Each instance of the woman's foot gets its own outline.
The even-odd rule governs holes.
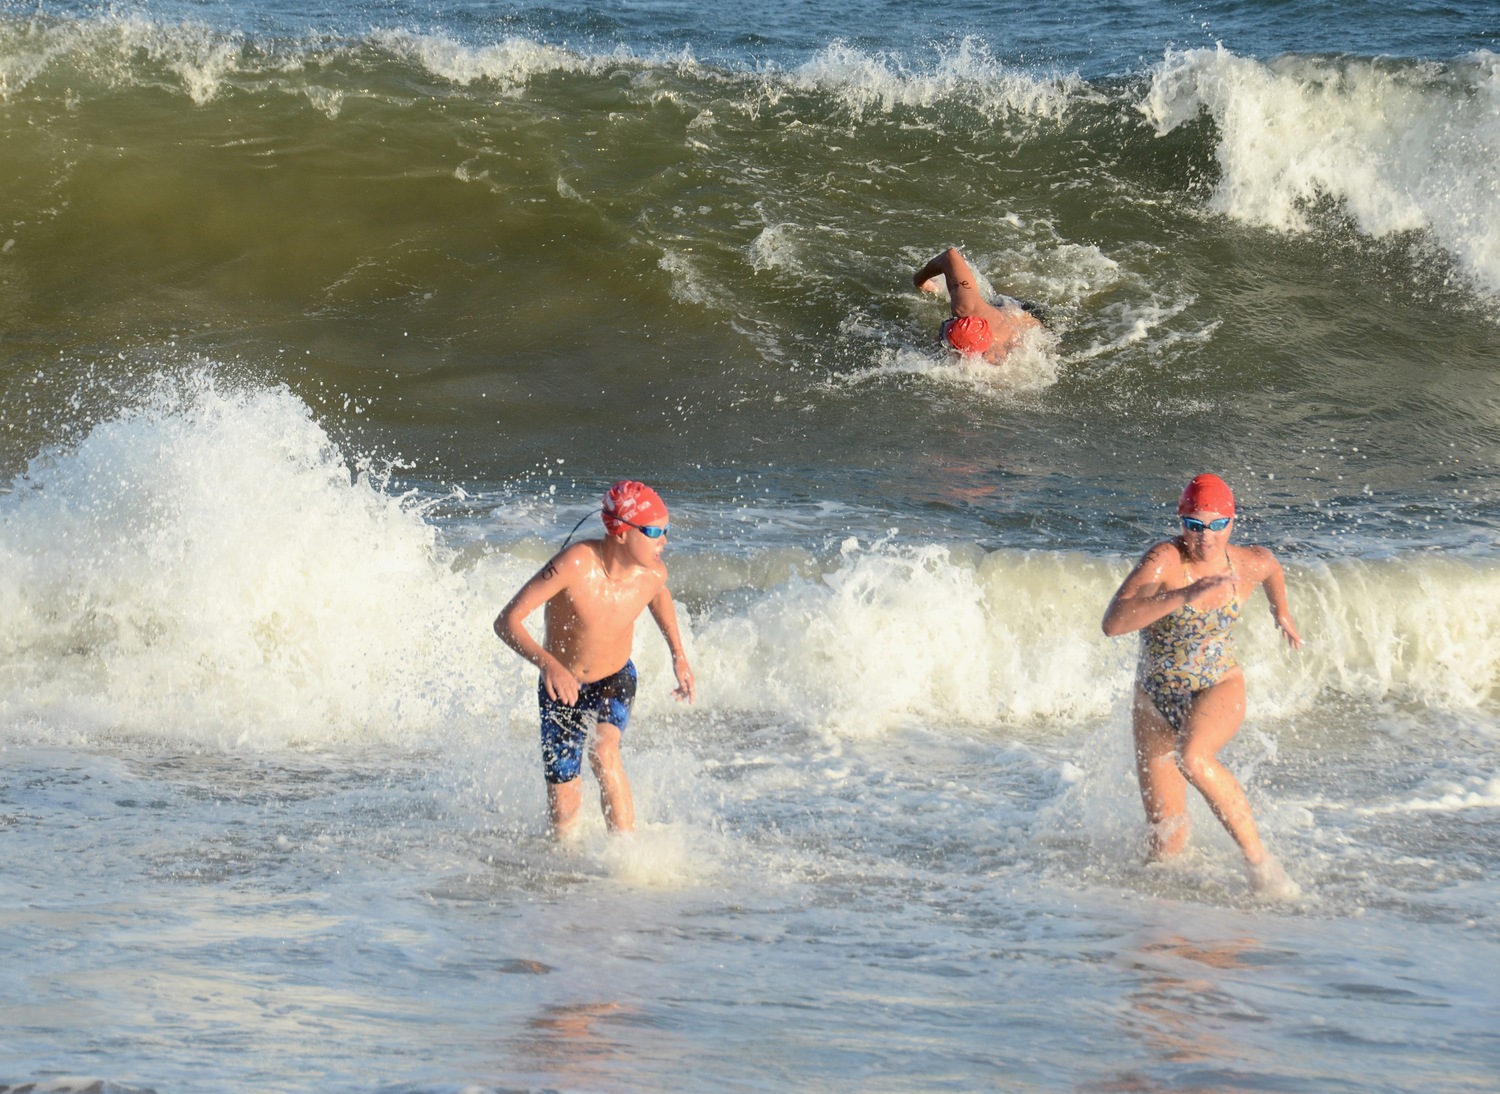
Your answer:
[[[1246,866],[1248,878],[1252,891],[1261,896],[1269,899],[1284,900],[1293,899],[1300,895],[1300,887],[1288,876],[1278,860],[1268,855],[1262,862],[1252,864],[1247,862]]]

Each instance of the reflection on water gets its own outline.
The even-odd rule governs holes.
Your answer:
[[[1176,936],[1142,946],[1135,967],[1147,974],[1140,987],[1126,997],[1130,1007],[1123,1024],[1163,1059],[1176,1063],[1222,1062],[1245,1057],[1243,1048],[1220,1035],[1212,1026],[1219,1019],[1230,1017],[1240,1020],[1256,1018],[1226,990],[1224,972],[1246,969],[1240,955],[1258,945],[1254,939],[1242,938],[1226,942],[1201,944]]]
[[[1264,1023],[1269,1019],[1246,1001],[1234,985],[1235,976],[1258,965],[1251,955],[1261,950],[1260,940],[1250,937],[1204,942],[1168,932],[1153,937],[1122,956],[1127,970],[1138,978],[1137,986],[1123,996],[1118,1021],[1124,1035],[1143,1049],[1138,1063],[1146,1063],[1146,1070],[1124,1069],[1094,1089],[1112,1092],[1153,1091],[1173,1085],[1149,1074],[1150,1064],[1186,1066],[1211,1073],[1253,1071],[1256,1053],[1240,1039],[1230,1035],[1230,1023]]]
[[[612,1065],[622,1062],[627,1046],[625,1035],[630,1026],[631,1008],[617,1002],[598,1001],[580,1003],[544,1005],[526,1024],[525,1032],[516,1036],[513,1049],[528,1071],[544,1072],[569,1085],[594,1087],[605,1083],[617,1071]]]

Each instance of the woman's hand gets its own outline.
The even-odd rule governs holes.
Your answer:
[[[1277,614],[1273,611],[1273,617],[1277,625],[1283,633],[1291,649],[1301,649],[1304,643],[1288,613]]]
[[[1226,572],[1201,578],[1184,588],[1185,603],[1200,611],[1210,610],[1224,606],[1232,596],[1235,582],[1234,577]]]

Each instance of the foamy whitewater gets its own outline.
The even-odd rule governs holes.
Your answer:
[[[313,14],[274,5],[0,6],[0,916],[0,1092],[690,1090],[1481,1091],[1500,1084],[1500,741],[1500,424],[1491,390],[1500,348],[1500,49],[1487,5],[1333,5],[1315,12],[1131,8],[1067,0],[997,33],[961,7],[508,6],[421,14],[350,2]],[[1102,636],[1102,609],[1141,551],[1172,532],[1176,492],[1199,470],[1221,472],[1238,492],[1237,542],[1269,544],[1283,561],[1304,650],[1288,651],[1257,594],[1237,631],[1249,711],[1224,755],[1300,895],[1273,901],[1251,892],[1238,851],[1196,794],[1183,859],[1150,866],[1128,726],[1138,639]],[[679,705],[664,642],[646,617],[633,650],[642,683],[623,748],[640,822],[633,841],[608,838],[586,775],[583,837],[559,847],[546,826],[533,671],[493,636],[495,614],[623,475],[651,481],[672,507],[667,563],[699,695]],[[911,271],[946,244],[960,244],[989,288],[1045,302],[1051,324],[998,369],[951,360],[933,342],[945,301],[911,291]]]

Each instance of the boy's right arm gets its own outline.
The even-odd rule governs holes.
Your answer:
[[[979,290],[976,278],[971,268],[958,250],[951,247],[935,257],[914,274],[914,283],[920,291],[934,291],[927,288],[928,282],[939,275],[943,276],[950,299],[950,305],[954,316],[983,315],[988,303]]]
[[[494,631],[509,647],[540,669],[546,693],[553,699],[569,704],[577,702],[580,683],[567,667],[533,638],[524,626],[525,619],[569,585],[569,575],[577,568],[574,560],[565,557],[569,552],[565,551],[555,556],[524,585],[498,615],[494,623]]]

